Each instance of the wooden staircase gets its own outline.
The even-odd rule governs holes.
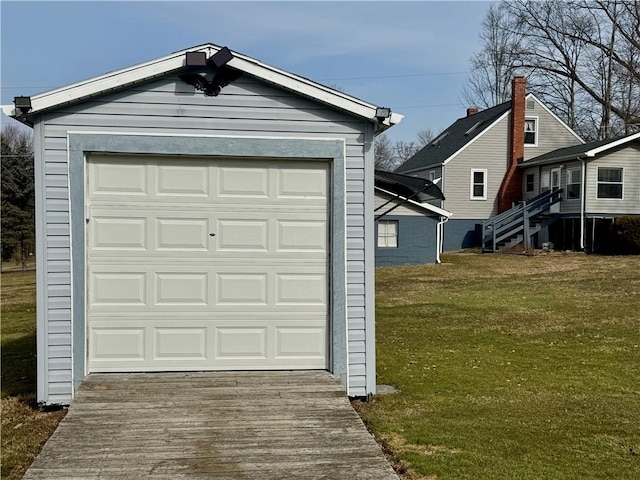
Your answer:
[[[525,250],[531,248],[533,236],[548,224],[548,219],[544,216],[549,213],[551,207],[562,200],[562,188],[554,191],[546,191],[527,201],[523,201],[516,204],[510,209],[482,223],[482,251],[493,253],[509,250],[522,244]]]

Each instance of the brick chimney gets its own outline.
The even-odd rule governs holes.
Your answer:
[[[478,113],[478,107],[474,106],[469,106],[471,107],[467,108],[467,117],[468,117],[477,113]]]
[[[509,157],[506,172],[501,185],[498,196],[498,213],[501,213],[511,208],[513,202],[522,201],[522,173],[518,166],[518,160],[524,157],[524,134],[525,112],[526,78],[519,76],[512,79],[512,96],[511,119],[509,141]]]

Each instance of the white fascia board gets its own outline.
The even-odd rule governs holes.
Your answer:
[[[640,139],[640,132],[628,136],[604,145],[595,148],[586,152],[585,155],[588,157],[594,157],[599,154],[605,151],[635,140]]]
[[[528,93],[525,98],[527,99],[531,98],[535,99],[538,104],[558,122],[565,128],[583,144],[585,143],[584,139],[583,139],[561,119],[554,113],[541,101],[532,93]]]
[[[428,203],[420,203],[402,196],[386,190],[379,187],[375,187],[375,190],[398,199],[404,200],[408,203],[412,205],[432,212],[445,217],[451,217],[452,213],[439,207],[437,207]]]
[[[32,107],[31,113],[35,113],[52,107],[151,79],[182,68],[185,62],[186,52],[204,51],[208,58],[219,51],[221,47],[211,44],[205,44],[176,52],[161,58],[115,71],[74,84],[36,95],[31,97]],[[375,115],[377,106],[321,85],[304,78],[262,63],[256,60],[233,51],[233,56],[228,65],[261,79],[372,121],[377,122]],[[391,117],[382,122],[385,126],[389,127],[400,122],[404,116],[392,113]],[[13,105],[2,106],[5,115],[15,116],[15,109]]]
[[[261,79],[306,96],[365,118],[371,121],[377,121],[375,115],[377,106],[348,95],[299,76],[262,63],[249,57],[233,52],[234,57],[229,61],[228,65]],[[385,126],[392,126],[402,121],[403,115],[392,112],[391,117],[382,122]]]
[[[161,58],[115,71],[77,83],[39,94],[31,97],[32,107],[31,114],[62,104],[88,97],[159,76],[180,68],[184,66],[186,51],[202,51],[209,52],[213,49],[211,45],[204,45],[173,53]]]
[[[445,160],[442,164],[443,166],[448,164],[452,160],[485,134],[488,131],[492,128],[499,122],[510,114],[511,110],[510,108],[498,118],[475,137],[467,143],[457,151]]]

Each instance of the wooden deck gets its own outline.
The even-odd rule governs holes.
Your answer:
[[[161,479],[343,479],[382,480],[398,478],[351,406],[341,386],[328,372],[236,372],[90,375],[83,384],[67,415],[26,474],[25,479],[125,479],[138,478]]]

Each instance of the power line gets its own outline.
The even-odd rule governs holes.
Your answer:
[[[456,72],[438,72],[432,73],[412,74],[390,75],[381,75],[361,77],[328,78],[320,79],[318,80],[325,81],[332,81],[355,80],[382,79],[397,78],[422,77],[435,76],[460,75],[463,74],[468,74],[468,71],[458,71]]]
[[[357,80],[385,79],[400,78],[412,78],[419,77],[440,76],[457,75],[468,74],[470,71],[453,71],[451,72],[441,72],[427,73],[411,74],[389,75],[379,75],[371,76],[353,77],[325,78],[317,79],[320,81],[334,81]],[[59,86],[53,85],[27,86],[22,85],[2,85],[0,89],[15,89],[22,88],[26,89],[37,88],[55,88]]]

